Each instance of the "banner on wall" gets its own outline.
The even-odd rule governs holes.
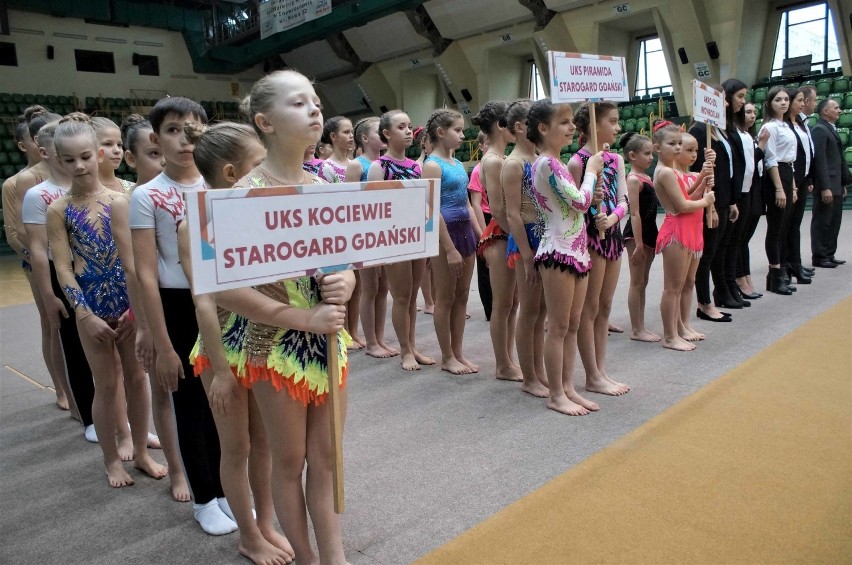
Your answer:
[[[717,91],[701,81],[693,80],[693,110],[692,114],[694,121],[704,123],[718,128],[725,129],[726,125],[725,96],[723,92]]]
[[[268,0],[265,2],[261,2],[259,6],[260,36],[262,40],[273,35],[290,29],[317,18],[330,14],[332,10],[332,0]]]
[[[285,279],[345,269],[357,269],[438,255],[438,212],[440,208],[440,179],[419,180],[329,184],[222,190],[190,191],[185,193],[186,211],[190,229],[193,287],[198,294],[270,283]]]
[[[552,82],[551,99],[553,103],[572,103],[590,101],[629,101],[629,96],[624,58],[612,56],[548,51],[549,68]]]

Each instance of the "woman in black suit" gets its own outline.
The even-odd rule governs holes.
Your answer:
[[[739,211],[736,204],[740,197],[744,171],[744,160],[742,143],[733,121],[733,114],[743,112],[747,88],[742,82],[731,79],[725,82],[728,88],[714,87],[726,94],[726,129],[714,128],[710,147],[716,154],[714,174],[715,209],[718,215],[718,226],[709,226],[705,215],[704,236],[704,249],[696,275],[696,289],[698,301],[697,316],[701,319],[720,322],[730,321],[732,316],[719,310],[717,306],[729,309],[742,309],[747,302],[735,299],[731,294],[725,275],[727,259],[732,247],[733,229],[739,217]],[[698,158],[692,167],[692,171],[700,171],[704,163],[704,151],[707,137],[705,123],[694,123],[688,132],[698,141]],[[714,286],[712,303],[710,289],[710,277],[711,273]],[[736,280],[734,270],[730,280]],[[738,92],[742,96],[735,97]]]
[[[754,125],[756,121],[756,109],[754,103],[745,103],[745,122],[741,125],[740,133],[746,159],[746,172],[744,176],[742,193],[744,202],[748,209],[740,208],[741,221],[745,223],[738,241],[739,251],[737,255],[737,268],[736,281],[741,295],[747,299],[756,299],[764,295],[755,289],[751,276],[749,243],[755,232],[761,218],[765,213],[765,206],[763,198],[763,147],[769,134],[764,130],[764,137],[760,143],[755,139],[756,133]],[[754,165],[751,176],[748,175],[748,155],[751,150]]]

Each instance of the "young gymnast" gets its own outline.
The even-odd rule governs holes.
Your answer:
[[[317,158],[315,152],[317,148],[317,144],[311,144],[306,149],[303,158],[303,169],[310,174],[318,175],[323,163],[323,159]]]
[[[575,129],[571,107],[567,104],[555,105],[546,99],[532,103],[527,116],[527,136],[537,147],[540,153],[532,168],[532,193],[543,214],[541,237],[533,262],[542,279],[549,320],[544,346],[544,360],[549,388],[547,407],[567,415],[584,415],[599,409],[598,405],[580,396],[574,388],[574,362],[576,357],[578,328],[588,281],[587,275],[592,267],[588,248],[584,217],[594,198],[601,199],[603,195],[597,179],[604,167],[602,154],[589,156],[580,188],[575,185],[567,168],[559,159],[561,148],[571,143]]]
[[[501,175],[505,160],[505,150],[510,140],[510,133],[505,124],[505,115],[509,105],[504,102],[488,101],[472,119],[472,124],[479,127],[489,140],[489,148],[480,161],[482,185],[487,195],[491,213],[490,221],[482,233],[478,251],[488,262],[492,301],[489,326],[495,358],[495,375],[498,380],[522,381],[522,372],[513,360],[513,353],[518,305],[518,297],[514,274],[505,261],[509,228],[506,213],[506,207]]]
[[[193,295],[200,335],[190,359],[196,376],[201,378],[216,420],[222,454],[220,466],[222,485],[240,533],[239,552],[255,563],[260,565],[288,563],[294,558],[290,543],[275,530],[273,523],[274,510],[271,492],[271,459],[269,447],[257,404],[250,389],[240,385],[235,375],[242,349],[242,339],[248,323],[246,319],[216,306],[215,294]],[[196,165],[210,188],[230,188],[243,176],[263,162],[266,152],[253,128],[246,124],[222,122],[210,127],[190,122],[185,128],[188,141],[193,145]],[[181,264],[187,277],[191,281],[191,257],[189,251],[189,233],[187,221],[182,221],[178,229]],[[252,493],[257,510],[257,519],[252,514]]]
[[[352,300],[360,300],[359,316],[364,333],[365,349],[366,354],[378,358],[386,358],[398,355],[400,351],[386,343],[384,333],[387,305],[388,285],[387,276],[383,266],[364,269],[357,271],[356,286]],[[356,149],[360,150],[361,154],[348,163],[345,182],[362,182],[367,180],[370,168],[379,157],[386,146],[379,133],[380,117],[368,117],[356,123],[354,131]],[[357,328],[347,327],[347,331],[355,338]]]
[[[123,142],[119,126],[109,119],[104,117],[92,117],[92,124],[98,136],[100,150],[103,152],[103,158],[99,166],[99,176],[102,184],[111,190],[128,194],[134,186],[132,182],[116,177],[115,172],[120,166],[124,156]]]
[[[481,169],[482,165],[479,161],[471,171],[468,185],[469,197],[477,222],[484,233],[491,220],[491,211],[487,193],[482,183]],[[478,243],[476,265],[477,287],[485,315],[486,321],[490,322],[491,318],[493,298],[487,261],[482,254],[482,243],[489,241],[489,237],[485,236],[482,242]],[[480,151],[480,158],[488,152],[489,148],[488,136],[481,130],[477,136],[476,143]]]
[[[111,211],[111,230],[126,277],[127,289],[136,329],[136,354],[149,374],[153,420],[170,471],[171,493],[176,501],[185,502],[190,500],[189,487],[185,477],[175,430],[175,422],[169,391],[158,385],[153,364],[153,344],[139,285],[132,245],[132,236],[130,228],[130,193],[122,193],[125,197],[113,199]],[[152,125],[139,114],[131,114],[121,124],[122,145],[125,149],[124,156],[129,166],[137,171],[137,187],[146,184],[162,173],[160,149],[151,141]]]
[[[590,208],[586,215],[588,242],[594,267],[591,271],[579,330],[578,341],[580,354],[586,375],[586,391],[616,396],[624,394],[630,390],[629,386],[611,379],[606,368],[606,355],[609,321],[614,293],[618,282],[623,244],[623,238],[619,223],[627,211],[625,167],[621,155],[604,150],[604,166],[602,179],[604,198],[602,202]],[[589,104],[584,104],[578,109],[574,120],[578,128],[587,141],[567,164],[576,185],[580,185],[585,173],[586,162],[597,149],[590,146],[590,134],[591,128]],[[597,103],[596,112],[597,141],[601,146],[612,145],[619,131],[617,106],[608,102]]]
[[[441,178],[441,206],[439,254],[432,262],[435,278],[435,300],[434,323],[442,357],[441,369],[459,375],[479,372],[479,366],[465,358],[462,351],[467,303],[474,264],[476,245],[481,236],[478,226],[473,219],[473,212],[467,197],[468,176],[462,164],[452,156],[463,140],[464,119],[460,113],[445,109],[434,112],[427,121],[426,130],[433,146],[433,151],[424,161],[423,178]]]
[[[700,174],[696,175],[686,172],[697,157],[697,142],[691,135],[682,133],[679,127],[667,121],[657,120],[654,125],[654,149],[659,156],[658,164],[655,174],[655,185],[660,203],[667,212],[659,231],[656,244],[656,253],[662,253],[664,282],[660,308],[664,333],[661,345],[666,348],[681,351],[690,351],[696,348],[694,342],[704,337],[689,326],[695,275],[703,248],[703,212],[716,198],[712,191],[705,192],[705,186],[712,185],[712,156],[708,156]],[[689,151],[683,151],[683,140],[689,145]]]
[[[526,123],[531,101],[524,99],[509,104],[504,120],[505,126],[515,144],[503,166],[500,179],[505,199],[506,217],[510,233],[507,240],[506,263],[512,270],[518,290],[519,307],[515,337],[515,342],[522,375],[522,390],[534,396],[544,398],[548,396],[547,379],[544,364],[544,334],[546,311],[543,289],[538,271],[534,268],[533,259],[537,251],[543,225],[543,214],[532,190],[532,164],[536,158],[536,147],[527,135],[528,128]]]
[[[426,265],[420,281],[420,289],[424,300],[423,313],[429,315],[433,315],[435,306],[433,294],[432,273],[432,258],[426,260]],[[413,138],[413,145],[419,147],[420,151],[420,155],[416,161],[422,170],[425,159],[431,152],[432,148],[431,141],[424,127],[419,126],[414,129]]]
[[[647,330],[644,319],[646,291],[650,269],[653,261],[658,231],[656,220],[657,204],[653,181],[645,172],[652,164],[654,155],[652,142],[647,136],[631,132],[622,136],[620,143],[632,170],[627,176],[628,201],[630,205],[630,215],[623,232],[628,253],[630,274],[630,285],[628,293],[628,308],[632,326],[631,339],[648,342],[660,342],[660,336]]]
[[[301,277],[242,291],[235,300],[232,293],[221,293],[216,304],[251,320],[246,330],[238,373],[251,384],[267,432],[272,453],[272,494],[278,520],[293,546],[299,563],[345,563],[340,518],[334,511],[329,405],[326,401],[328,388],[327,334],[337,331],[339,372],[331,377],[339,380],[343,413],[346,409],[347,342],[351,340],[343,328],[346,304],[354,286],[354,275],[348,271],[317,277]],[[319,100],[310,81],[295,71],[276,71],[256,82],[242,106],[267,148],[267,159],[236,185],[254,187],[322,182],[302,169],[303,149],[318,139],[322,130],[322,117]],[[316,536],[319,558],[311,547],[306,510],[306,502]],[[289,316],[286,320],[268,320],[273,313]],[[304,491],[301,478],[307,461],[307,474]],[[251,304],[261,304],[252,310]]]
[[[389,264],[384,266],[390,293],[393,298],[391,319],[400,347],[402,369],[411,371],[419,369],[421,365],[431,365],[436,363],[434,359],[419,352],[416,347],[415,333],[417,309],[417,289],[423,276],[426,259],[416,260]],[[405,156],[405,150],[411,145],[412,139],[411,121],[408,115],[400,110],[392,110],[382,115],[378,128],[380,139],[387,144],[387,152],[371,164],[368,174],[368,181],[386,180],[407,180],[421,178],[421,167],[417,162]]]
[[[40,322],[42,355],[56,394],[56,406],[63,410],[70,410],[69,389],[59,334],[51,328],[50,319],[54,314],[47,311],[40,291],[31,275],[30,256],[29,251],[24,244],[26,237],[22,217],[23,202],[25,195],[29,190],[45,181],[50,173],[48,165],[41,158],[35,138],[39,130],[46,124],[60,119],[59,115],[51,113],[41,106],[31,106],[24,112],[23,119],[16,130],[19,148],[28,153],[28,163],[32,165],[6,181],[3,185],[2,195],[4,216],[4,226],[7,242],[22,261],[22,266],[33,296]],[[37,158],[29,155],[34,146]]]
[[[325,122],[320,143],[331,145],[332,151],[327,156],[318,176],[327,182],[343,182],[349,161],[350,152],[354,150],[354,131],[352,123],[349,119],[342,116],[335,116],[330,118]]]
[[[116,428],[116,389],[120,382],[116,373],[115,352],[120,356],[128,405],[128,415],[132,428],[134,466],[156,479],[167,476],[167,469],[153,460],[147,453],[149,405],[148,387],[143,370],[136,357],[134,349],[135,339],[133,323],[129,316],[125,277],[110,228],[111,201],[121,196],[103,187],[98,178],[98,164],[101,159],[98,149],[98,139],[87,115],[77,113],[63,119],[55,131],[54,144],[64,172],[73,179],[69,191],[50,205],[47,214],[48,233],[59,282],[76,315],[81,341],[95,380],[95,393],[92,411],[96,429],[101,431],[100,442],[109,483],[113,488],[131,485],[135,483],[124,468],[113,433]]]
[[[171,393],[180,454],[194,502],[193,513],[202,529],[210,535],[222,535],[237,530],[237,523],[227,515],[229,510],[219,477],[220,449],[216,426],[200,379],[182,378],[192,373],[189,357],[198,335],[194,304],[188,282],[179,263],[176,226],[184,217],[183,191],[205,188],[204,182],[193,160],[193,147],[185,138],[184,128],[187,121],[206,123],[206,113],[198,103],[182,97],[170,97],[159,100],[149,116],[153,132],[149,137],[158,147],[165,162],[163,172],[148,183],[136,187],[131,194],[130,225],[135,268],[140,290],[140,300],[154,345],[154,358],[146,361],[156,377],[157,386]]]

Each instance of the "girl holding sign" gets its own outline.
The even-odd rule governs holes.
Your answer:
[[[534,260],[535,267],[541,274],[548,311],[549,321],[544,347],[544,359],[549,387],[547,407],[567,415],[584,415],[599,409],[598,405],[580,396],[575,390],[573,371],[577,345],[577,335],[592,263],[587,243],[587,233],[583,215],[593,203],[593,192],[597,200],[603,198],[600,185],[596,187],[598,177],[604,168],[602,154],[596,154],[587,160],[582,183],[578,187],[572,180],[572,176],[559,159],[561,148],[571,142],[575,129],[569,104],[554,105],[548,100],[541,100],[532,104],[527,117],[527,137],[538,146],[540,155],[532,167],[532,192],[544,213],[542,235]]]
[[[360,298],[360,317],[366,343],[365,351],[367,355],[379,358],[386,358],[398,355],[400,351],[385,343],[384,332],[387,305],[388,283],[384,266],[358,270],[358,281],[352,300]],[[379,159],[381,151],[387,147],[379,134],[380,117],[369,117],[358,121],[354,128],[356,150],[361,150],[362,154],[349,162],[346,172],[345,182],[367,182],[370,166]],[[347,328],[355,340],[352,328]]]
[[[591,272],[578,337],[580,355],[586,372],[586,390],[614,396],[623,395],[631,388],[610,378],[606,370],[606,351],[612,302],[620,272],[620,261],[624,246],[620,223],[627,211],[627,188],[624,163],[620,155],[604,150],[603,155],[604,166],[602,174],[603,200],[592,207],[586,215],[588,243],[594,267]],[[596,127],[598,143],[605,146],[613,144],[620,129],[618,122],[618,107],[610,102],[596,103],[596,123],[592,125],[589,103],[583,104],[576,113],[575,122],[586,142],[567,164],[576,185],[580,185],[585,175],[588,162],[597,149],[591,146],[591,129]]]
[[[501,176],[506,212],[510,233],[507,243],[507,264],[513,271],[518,290],[519,308],[515,342],[523,379],[521,390],[536,397],[544,398],[548,397],[547,378],[544,365],[545,322],[547,314],[541,278],[534,266],[534,259],[543,229],[543,212],[534,193],[532,183],[532,164],[536,158],[536,146],[528,136],[527,118],[532,102],[526,98],[511,103],[505,115],[506,128],[512,136],[515,146],[503,165]]]
[[[464,119],[461,114],[453,110],[442,109],[433,113],[427,121],[426,129],[433,145],[433,151],[424,161],[423,178],[441,178],[441,210],[439,255],[433,262],[436,295],[434,316],[435,328],[442,354],[442,369],[457,375],[479,372],[479,366],[465,358],[462,352],[467,303],[474,264],[476,245],[481,235],[478,224],[474,220],[474,214],[467,197],[468,176],[462,164],[452,156],[463,140]]]
[[[392,323],[400,344],[402,369],[409,371],[419,370],[420,366],[435,364],[435,360],[420,353],[416,348],[415,331],[417,307],[416,303],[417,291],[426,268],[426,259],[418,259],[411,261],[393,263],[384,266],[390,292],[393,298],[392,311]],[[406,157],[405,150],[411,145],[413,134],[410,119],[406,113],[400,110],[393,110],[382,115],[379,124],[379,135],[381,140],[387,144],[387,152],[371,165],[368,175],[369,181],[418,179],[421,175],[421,167],[418,162]]]
[[[350,299],[355,282],[351,270],[319,277],[303,277],[236,291],[217,293],[217,305],[250,319],[245,332],[238,373],[251,384],[269,440],[272,456],[272,495],[277,516],[300,562],[345,563],[339,516],[334,511],[333,480],[333,446],[331,441],[327,339],[329,333],[338,333],[338,372],[330,377],[339,380],[343,415],[346,408],[347,345],[351,340],[343,327],[346,303]],[[322,130],[320,102],[311,82],[295,71],[277,71],[257,81],[242,106],[267,149],[267,159],[235,185],[243,188],[320,183],[320,179],[302,169],[304,148],[316,142]],[[310,544],[305,501],[315,529],[319,553],[319,561]],[[306,491],[302,486],[302,475],[307,461]]]

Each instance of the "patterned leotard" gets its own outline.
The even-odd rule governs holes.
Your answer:
[[[303,169],[307,172],[314,175],[318,176],[321,168],[324,161],[320,159],[315,158],[308,162],[303,162]]]
[[[534,260],[536,268],[545,267],[566,270],[579,277],[585,276],[591,268],[591,260],[588,248],[587,232],[585,228],[584,215],[590,206],[596,177],[590,173],[584,176],[583,182],[578,189],[564,164],[553,156],[543,155],[537,159],[533,167],[533,189],[535,198],[544,214],[543,233]]]
[[[619,222],[607,229],[603,241],[600,237],[595,224],[595,217],[598,212],[602,212],[608,215],[615,213],[621,220],[627,211],[626,192],[626,186],[621,186],[619,179],[619,163],[620,158],[616,153],[603,152],[604,167],[602,175],[603,181],[604,200],[596,207],[589,208],[586,217],[589,246],[606,259],[612,261],[619,259],[623,251],[623,238]],[[586,167],[591,155],[586,149],[581,149],[571,158],[581,164],[581,179],[585,175]]]
[[[346,169],[346,166],[330,159],[326,159],[322,164],[317,174],[319,178],[329,183],[339,183],[344,182]]]
[[[521,188],[522,192],[521,208],[521,217],[524,222],[525,231],[529,245],[534,254],[537,251],[544,225],[544,213],[535,197],[533,188],[532,165],[529,161],[524,160],[522,164],[523,172]],[[507,245],[507,263],[510,268],[514,268],[516,263],[521,259],[521,253],[514,236],[510,233]],[[515,159],[511,157],[507,160]]]
[[[420,179],[422,173],[420,164],[415,160],[408,158],[400,161],[387,155],[383,155],[378,160],[380,166],[383,172],[383,180],[401,180]]]

